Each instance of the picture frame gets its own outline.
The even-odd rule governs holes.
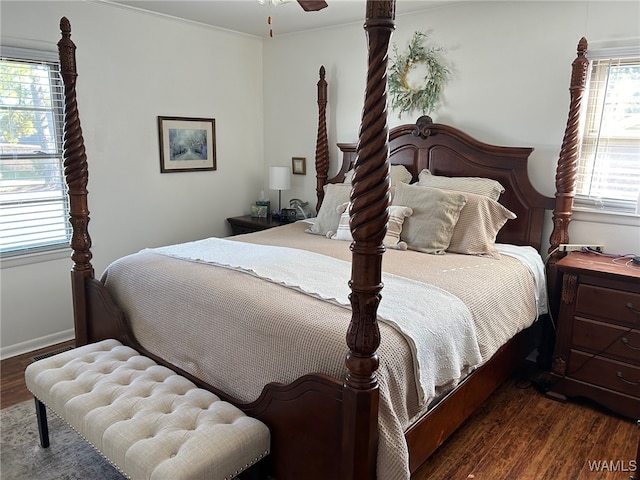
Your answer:
[[[160,147],[160,169],[162,173],[198,171],[212,171],[216,169],[215,119],[203,118],[171,117],[158,116],[158,123]]]
[[[306,175],[306,158],[304,157],[292,157],[292,172],[293,174],[302,175]]]

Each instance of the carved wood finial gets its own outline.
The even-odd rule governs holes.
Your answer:
[[[577,47],[577,57],[572,64],[572,71],[570,87],[570,105],[567,123],[560,153],[556,174],[556,201],[553,213],[553,230],[550,237],[549,253],[553,252],[561,243],[569,243],[568,227],[571,220],[577,172],[577,167],[580,149],[580,114],[583,96],[586,85],[586,81],[589,62],[586,57],[587,47],[587,40],[582,36]]]
[[[324,186],[328,177],[329,157],[328,141],[326,127],[327,84],[325,77],[325,67],[321,66],[319,72],[319,80],[317,84],[318,122],[318,126],[316,148],[315,159],[317,178],[317,185],[316,189],[318,201],[316,207],[316,211],[319,211],[320,206],[324,197]]]
[[[418,118],[416,122],[416,125],[413,131],[413,135],[424,139],[428,138],[432,133],[431,126],[433,123],[432,117],[424,115]]]

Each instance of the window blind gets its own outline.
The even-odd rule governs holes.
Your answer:
[[[594,206],[603,209],[633,212],[637,210],[640,191],[640,51],[633,56],[620,57],[594,54],[591,58],[586,107],[583,113],[582,138],[577,178],[576,201],[578,205]]]
[[[70,228],[67,218],[68,207],[62,167],[62,135],[64,95],[57,59],[54,53],[2,47],[0,54],[0,256],[5,257],[68,246],[70,236]]]

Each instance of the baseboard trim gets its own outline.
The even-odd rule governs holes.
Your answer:
[[[59,332],[16,344],[4,347],[0,347],[0,360],[27,353],[53,345],[75,339],[75,333],[74,329],[70,329],[60,332]]]

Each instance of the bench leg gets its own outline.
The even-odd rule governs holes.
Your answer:
[[[238,478],[242,480],[261,480],[270,479],[273,477],[267,476],[267,463],[268,459],[263,459],[259,461],[246,470],[240,474]]]
[[[34,397],[35,402],[38,427],[40,439],[40,443],[43,448],[48,448],[50,444],[49,439],[48,424],[47,420],[46,407],[39,399]]]

